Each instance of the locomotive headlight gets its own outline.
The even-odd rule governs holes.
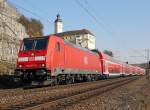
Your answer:
[[[45,64],[42,64],[41,67],[45,67]]]
[[[22,68],[22,65],[19,65],[19,68]]]

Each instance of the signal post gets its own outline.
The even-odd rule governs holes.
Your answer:
[[[150,80],[150,60],[147,65],[146,72],[146,79]]]

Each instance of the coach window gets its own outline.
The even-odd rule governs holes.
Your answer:
[[[56,51],[58,51],[59,53],[60,49],[60,43],[58,41],[55,46]]]

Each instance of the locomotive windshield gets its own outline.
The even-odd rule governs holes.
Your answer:
[[[36,39],[24,39],[22,49],[21,48],[22,51],[35,50],[42,50],[46,49],[47,45],[47,40],[49,39],[45,38],[40,38]]]

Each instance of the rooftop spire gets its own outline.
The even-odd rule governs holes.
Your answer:
[[[60,14],[56,14],[58,15],[55,17],[57,17],[55,21],[56,22],[62,22],[61,17],[60,19]]]
[[[63,23],[61,19],[59,14],[57,14],[56,17],[56,19],[54,23],[55,28],[54,33],[56,34],[57,33],[61,33],[63,30]]]

